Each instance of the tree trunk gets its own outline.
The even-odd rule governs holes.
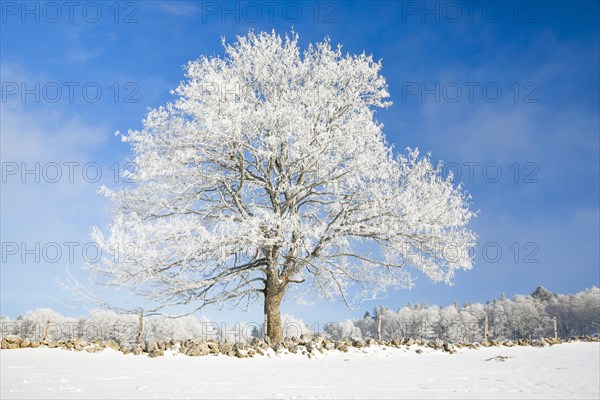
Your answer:
[[[139,316],[139,324],[138,329],[137,344],[141,346],[141,342],[143,330],[143,323],[144,313],[142,310]]]
[[[280,311],[280,307],[283,293],[277,290],[272,285],[268,285],[265,289],[265,294],[264,311],[266,318],[266,335],[272,343],[278,343],[283,341],[283,334]]]

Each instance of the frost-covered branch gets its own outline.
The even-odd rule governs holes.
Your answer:
[[[114,202],[112,223],[104,230],[94,229],[93,237],[105,250],[134,243],[136,252],[126,259],[108,258],[87,268],[110,284],[126,287],[152,301],[164,301],[174,305],[193,303],[200,307],[258,293],[280,301],[289,283],[306,282],[301,286],[327,298],[336,292],[350,305],[354,294],[370,298],[391,285],[405,285],[409,277],[405,265],[415,267],[434,280],[449,282],[457,270],[472,268],[472,259],[468,251],[475,245],[475,235],[466,228],[474,214],[469,208],[470,197],[441,174],[441,165],[433,166],[429,156],[421,157],[417,149],[395,156],[374,116],[375,109],[389,107],[386,80],[380,75],[381,65],[370,56],[342,54],[341,47],[332,47],[328,39],[300,51],[297,34],[283,38],[275,33],[250,33],[225,47],[225,57],[202,57],[187,65],[187,79],[174,91],[178,100],[148,112],[142,131],[130,131],[121,137],[132,145],[136,170],[126,173],[131,185],[101,191]],[[444,252],[451,245],[452,254]]]

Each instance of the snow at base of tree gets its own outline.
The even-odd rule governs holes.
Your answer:
[[[280,356],[239,359],[225,356],[191,357],[168,352],[164,357],[153,358],[122,354],[111,349],[95,354],[43,348],[14,350],[2,350],[1,364],[2,382],[0,395],[2,399],[21,398],[264,398],[477,398],[599,399],[600,393],[600,343],[575,342],[540,348],[529,347],[461,349],[455,354],[441,353],[425,347],[420,355],[413,350],[376,347],[352,349],[348,353],[328,352],[317,359],[291,354]]]

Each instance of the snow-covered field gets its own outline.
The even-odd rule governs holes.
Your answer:
[[[600,395],[600,343],[568,343],[544,348],[520,347],[496,347],[473,350],[463,348],[455,355],[423,348],[423,354],[416,354],[414,345],[409,350],[371,347],[364,350],[352,349],[350,353],[331,352],[312,359],[297,355],[288,355],[242,359],[224,356],[190,357],[169,352],[162,358],[127,355],[108,349],[96,354],[43,348],[1,351],[1,398],[296,398],[555,398],[598,399]],[[497,356],[509,357],[504,361],[497,360]]]

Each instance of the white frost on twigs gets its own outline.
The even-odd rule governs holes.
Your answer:
[[[303,282],[298,288],[311,289],[323,296],[341,295],[348,305],[381,294],[387,286],[406,285],[410,279],[404,266],[414,266],[435,281],[449,282],[457,270],[472,268],[472,258],[468,251],[475,245],[475,235],[465,227],[474,214],[469,208],[470,197],[441,174],[442,164],[435,166],[415,149],[397,157],[383,135],[383,126],[374,119],[374,109],[389,107],[387,85],[380,73],[381,64],[367,55],[345,55],[326,40],[300,51],[297,34],[283,38],[275,33],[251,33],[225,48],[225,57],[202,57],[187,64],[187,78],[174,92],[178,100],[149,112],[141,131],[131,131],[121,137],[132,145],[136,169],[125,174],[131,184],[112,190],[104,187],[100,190],[114,202],[112,223],[104,230],[94,229],[92,238],[111,256],[119,248],[119,257],[107,257],[101,262],[86,266],[113,285],[124,286],[153,301],[162,301],[165,305],[222,303],[228,301],[250,302],[261,296],[267,278],[272,278],[278,288]]]

